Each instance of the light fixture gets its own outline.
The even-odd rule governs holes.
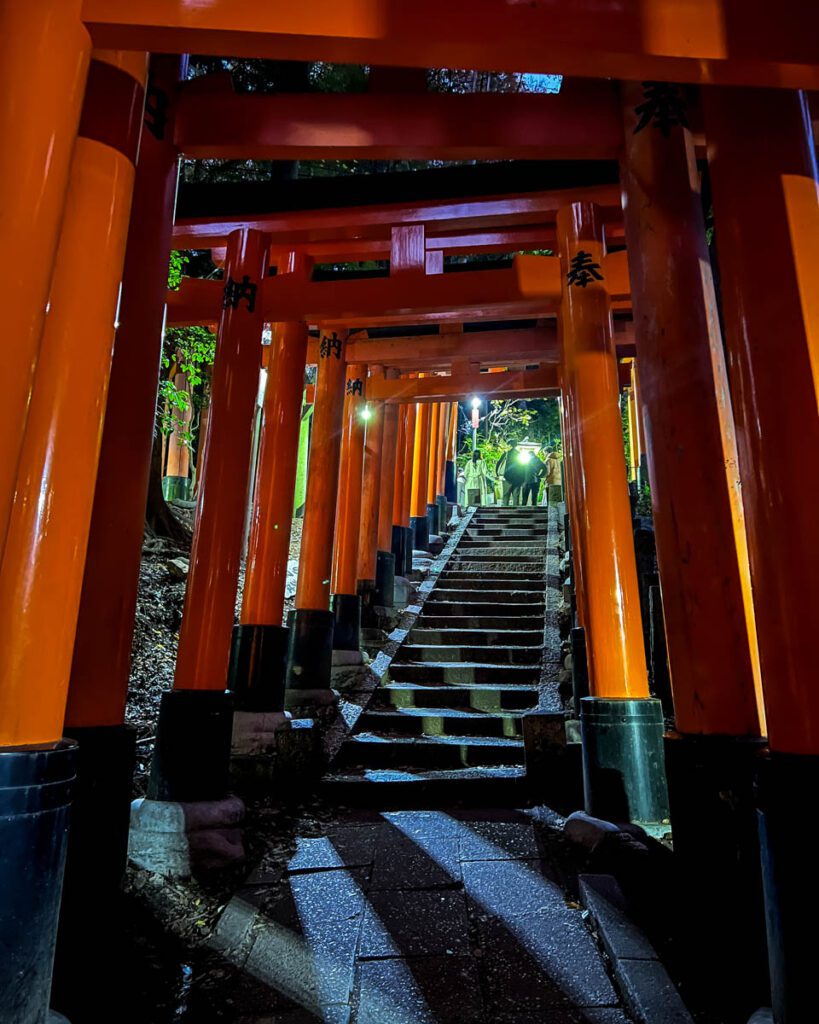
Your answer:
[[[523,450],[519,452],[518,457],[519,462],[526,464],[530,462],[532,458],[531,452],[527,450]]]
[[[471,404],[473,409],[478,409],[481,404],[481,399],[476,396],[472,398]]]
[[[366,421],[370,419],[372,414],[370,407],[367,405],[365,405],[361,412],[361,417]]]

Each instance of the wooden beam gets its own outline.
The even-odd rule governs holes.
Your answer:
[[[557,257],[539,257],[537,269],[527,268],[526,291],[522,289],[516,270],[485,271],[430,275],[412,274],[346,281],[294,281],[291,274],[272,277],[264,282],[256,301],[262,304],[267,321],[303,321],[336,325],[376,326],[405,320],[421,322],[430,317],[442,317],[450,319],[505,318],[509,315],[532,318],[555,311],[560,293],[560,267]],[[179,290],[168,292],[168,324],[176,326],[214,323],[219,319],[224,287],[222,282],[185,278]]]
[[[145,0],[127,4],[119,0],[84,0],[83,15],[96,47],[178,53],[188,52],[303,61],[555,73],[593,77],[819,89],[819,5],[812,3],[773,4],[768,0],[643,0],[550,2],[533,0],[449,0],[443,9],[440,0],[304,0],[300,3],[271,3],[267,0],[208,0],[207,4],[180,0]]]
[[[493,373],[474,373],[445,376],[429,376],[406,379],[368,381],[368,399],[381,400],[392,403],[409,402],[431,402],[461,398],[475,393],[486,399],[540,397],[558,392],[558,370],[555,364],[535,370],[502,371]]]
[[[496,160],[503,159],[615,159],[622,145],[622,118],[611,82],[578,79],[565,84],[560,94],[492,93],[468,94],[325,94],[236,95],[232,90],[202,93],[195,79],[192,89],[183,87],[176,114],[175,143],[183,155],[194,159],[265,160],[334,159]]]
[[[454,201],[439,200],[314,210],[301,210],[210,218],[181,219],[174,227],[174,248],[183,249],[225,246],[228,235],[237,228],[252,227],[270,234],[274,248],[294,247],[311,243],[349,244],[352,250],[366,240],[390,241],[392,227],[403,225],[425,225],[428,248],[447,248],[437,239],[468,232],[492,232],[521,227],[537,236],[537,225],[547,225],[552,239],[557,209],[574,202],[593,202],[603,207],[607,230],[622,223],[619,185],[612,184]]]

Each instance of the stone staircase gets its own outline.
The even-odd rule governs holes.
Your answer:
[[[548,508],[478,508],[390,667],[389,679],[377,689],[354,734],[345,742],[324,787],[344,802],[356,803],[387,800],[410,807],[428,804],[434,793],[442,801],[493,800],[497,803],[521,803],[525,798],[525,774],[522,729],[523,714],[538,706],[544,636]]]

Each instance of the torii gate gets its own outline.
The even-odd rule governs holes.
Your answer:
[[[42,775],[71,777],[73,748],[60,742],[64,729],[92,752],[95,736],[120,737],[153,401],[145,366],[157,363],[176,173],[175,96],[181,61],[154,57],[138,171],[135,164],[149,53],[213,53],[402,66],[458,66],[620,80],[614,104],[607,84],[568,85],[565,97],[403,97],[401,130],[413,152],[559,155],[620,156],[630,284],[678,734],[667,742],[677,847],[697,861],[696,815],[720,813],[723,792],[742,810],[751,807],[748,780],[763,724],[755,675],[763,682],[769,754],[761,760],[763,836],[777,1024],[804,1018],[813,968],[798,925],[819,902],[804,847],[789,832],[819,765],[819,697],[813,683],[819,475],[803,471],[819,448],[815,355],[819,342],[819,213],[813,133],[805,90],[819,89],[819,11],[814,4],[724,0],[533,3],[451,0],[444,16],[433,0],[354,0],[342,6],[315,0],[293,7],[252,0],[218,0],[193,7],[184,0],[42,0],[33,6],[6,2],[0,14],[1,277],[8,292],[0,434],[0,733],[2,757],[41,791]],[[616,390],[612,341],[600,325],[612,296],[595,279],[584,290],[567,284],[578,243],[602,268],[604,234],[595,211],[582,204],[562,209],[556,227],[559,272],[548,286],[540,262],[530,290],[520,262],[498,279],[478,273],[498,316],[559,312],[563,341],[560,364],[574,523],[592,507],[579,504],[578,474],[587,472],[598,486],[581,495],[620,537],[624,529],[612,466],[614,429],[588,436],[589,400]],[[413,316],[410,285],[301,282],[293,290],[265,274],[273,261],[262,233],[242,226],[226,247],[226,273],[240,283],[245,275],[288,316],[329,316],[343,349],[319,374],[315,413],[337,423],[349,312],[362,313],[357,328]],[[322,109],[312,97],[292,101],[305,121],[302,139],[280,129],[281,103],[262,102],[264,139],[232,135],[224,118],[202,119],[208,105],[235,113],[244,132],[251,104],[216,90],[211,99],[191,87],[180,101],[179,140],[197,154],[212,146],[227,154],[249,144],[291,156],[368,150],[337,123],[323,139]],[[603,653],[592,652],[593,673],[639,687],[642,671],[632,660],[623,584],[613,591],[595,574],[615,556],[592,529],[579,546],[582,617]],[[221,385],[246,393],[265,310],[243,307],[220,313],[220,340],[235,348]],[[59,869],[20,955],[37,1013],[44,1005]],[[720,330],[693,158],[705,144],[719,241],[724,339]],[[423,277],[424,317],[457,321],[480,310],[482,298],[466,280],[449,286]],[[337,120],[373,130],[372,152],[405,152],[383,115],[388,98],[339,99]],[[102,454],[99,445],[120,277],[124,288]],[[196,656],[200,689],[225,638],[217,629]],[[464,111],[463,121],[431,142],[417,126],[428,115],[437,130],[451,109]],[[43,884],[23,855],[11,873],[20,894]],[[113,487],[124,442],[134,450],[127,490]],[[128,571],[105,578],[105,554],[127,549]],[[685,98],[668,81],[701,86],[698,108],[679,107]],[[180,698],[187,721],[220,698]],[[3,847],[26,852],[17,818]],[[183,785],[217,784],[212,775],[193,779],[194,748]],[[336,498],[330,472],[312,504]],[[227,430],[245,414],[227,406]],[[206,298],[196,316],[220,312]],[[226,743],[223,719],[213,750]],[[737,863],[726,839],[724,863]],[[321,459],[338,462],[331,444]],[[111,769],[100,754],[95,771]]]

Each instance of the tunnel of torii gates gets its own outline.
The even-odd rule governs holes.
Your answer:
[[[285,712],[329,703],[332,645],[356,646],[360,608],[390,601],[390,582],[439,525],[438,506],[450,498],[456,400],[560,394],[578,626],[585,628],[590,692],[581,713],[588,808],[606,813],[606,778],[618,777],[636,821],[665,816],[664,757],[676,855],[734,924],[704,921],[703,948],[749,952],[761,857],[776,1022],[807,1021],[815,947],[802,932],[819,910],[812,849],[797,823],[814,808],[819,777],[819,687],[816,680],[819,453],[819,210],[810,93],[819,88],[819,6],[728,0],[526,3],[450,0],[445,18],[432,0],[322,3],[43,0],[0,4],[0,277],[6,295],[0,409],[0,1018],[25,1023],[45,1020],[72,791],[76,794],[62,909],[118,883],[124,865],[134,736],[123,726],[164,311],[170,324],[215,324],[218,338],[191,564],[173,689],[163,699],[147,804],[217,805],[226,793],[233,717],[281,724]],[[173,221],[179,154],[197,158],[346,158],[620,160],[614,185],[460,200]],[[676,728],[662,740],[663,716],[648,690],[618,401],[624,383],[647,450]],[[220,76],[185,82],[185,52],[372,64],[378,68],[365,95],[237,96]],[[443,66],[566,74],[560,95],[429,95],[414,68]],[[296,609],[286,631],[281,617],[305,363],[318,364]],[[263,358],[269,370],[240,624],[233,628],[255,397]],[[168,251],[209,247],[224,265],[224,281],[190,281],[166,296]],[[312,263],[388,258],[388,278],[313,281]],[[553,255],[518,255],[506,269],[443,274],[446,254],[552,250]],[[706,163],[719,250],[719,306],[711,273],[698,170]],[[428,324],[439,333],[401,337],[401,327]]]

